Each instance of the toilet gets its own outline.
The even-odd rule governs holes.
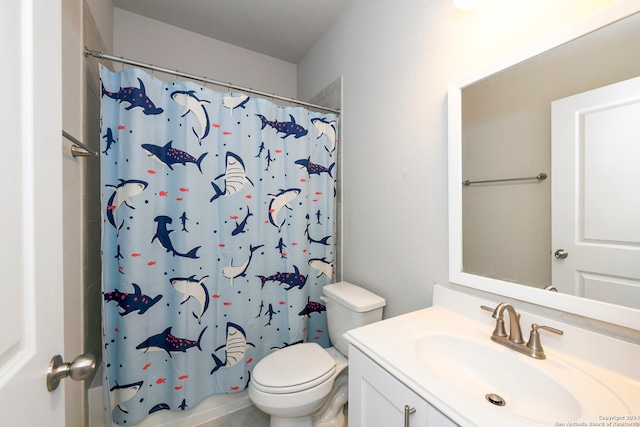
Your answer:
[[[329,337],[333,346],[325,349],[313,342],[297,344],[275,351],[258,362],[254,368],[249,385],[249,397],[258,408],[271,416],[270,427],[345,427],[346,423],[343,408],[348,398],[347,360],[348,342],[341,336],[348,330],[381,320],[385,300],[365,289],[347,282],[337,282],[323,288],[323,299],[326,303],[326,308]]]

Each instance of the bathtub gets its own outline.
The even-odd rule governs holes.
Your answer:
[[[161,411],[150,415],[134,426],[139,427],[191,427],[211,421],[236,411],[252,406],[247,390],[239,393],[214,395],[204,399],[197,405],[183,412]],[[100,366],[88,391],[89,421],[89,427],[111,427],[111,423],[104,410],[102,382],[102,366]]]

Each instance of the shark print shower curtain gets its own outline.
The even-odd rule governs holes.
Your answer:
[[[335,258],[335,220],[337,117],[296,107],[280,107],[269,101],[237,93],[219,93],[187,81],[166,83],[136,68],[113,73],[101,64],[101,169],[104,363],[110,404],[106,408],[115,424],[132,425],[158,410],[182,411],[194,406],[206,396],[245,390],[250,380],[253,366],[267,354],[298,342],[313,341],[328,347],[325,307],[321,299],[322,287],[332,282]]]

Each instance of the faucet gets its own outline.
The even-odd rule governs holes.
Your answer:
[[[507,337],[507,335],[504,326],[503,312],[506,310],[509,316],[509,325],[510,331],[508,336],[508,340],[516,344],[523,344],[524,342],[522,335],[520,324],[519,325],[520,314],[516,312],[512,305],[505,303],[500,303],[493,311],[492,317],[497,319],[496,326],[493,333],[493,336],[502,337]]]
[[[515,311],[514,307],[509,304],[502,302],[495,309],[485,306],[481,306],[482,309],[493,312],[492,317],[496,319],[496,325],[491,337],[491,340],[497,343],[536,359],[545,359],[546,357],[541,344],[538,330],[542,329],[562,336],[563,331],[547,326],[542,326],[535,324],[532,325],[529,341],[525,344],[522,335],[521,328],[519,322],[520,318],[520,314]],[[506,332],[503,315],[506,309],[509,316],[509,334]]]

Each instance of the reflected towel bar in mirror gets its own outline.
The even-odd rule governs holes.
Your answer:
[[[462,182],[462,185],[467,186],[474,184],[486,183],[505,182],[512,181],[533,180],[544,181],[547,177],[547,173],[541,173],[534,177],[510,178],[502,179],[484,180],[474,181],[466,180]]]

